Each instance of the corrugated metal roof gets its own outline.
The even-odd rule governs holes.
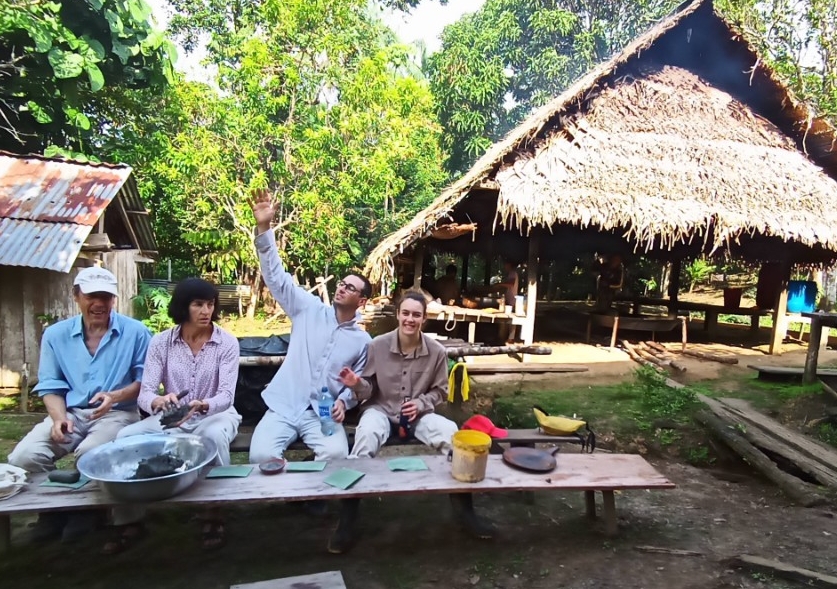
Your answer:
[[[120,245],[138,248],[147,253],[156,252],[156,245],[150,220],[139,197],[131,168],[125,165],[90,164],[33,156],[0,153],[0,264],[35,267],[67,272],[80,251],[85,240],[107,207],[118,197],[126,211],[126,216],[138,243],[124,232],[119,237],[128,243],[120,243],[111,235],[112,241]]]
[[[0,219],[0,265],[23,266],[48,269],[63,272],[69,272],[81,248],[92,228],[91,226],[68,223],[54,223],[24,220]]]

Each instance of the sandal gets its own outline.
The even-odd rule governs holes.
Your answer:
[[[216,520],[208,520],[204,522],[201,531],[201,542],[204,550],[214,550],[223,547],[226,542],[225,526],[223,522]]]
[[[133,523],[120,526],[116,526],[112,528],[111,536],[101,550],[101,554],[106,555],[115,555],[123,552],[134,546],[145,536],[146,532],[145,526],[140,523]]]

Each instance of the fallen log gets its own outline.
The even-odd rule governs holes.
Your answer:
[[[633,360],[642,365],[650,367],[659,372],[664,372],[664,369],[646,360],[639,355],[634,347],[626,340],[620,340],[621,345],[626,351],[631,358]]]
[[[655,356],[647,351],[643,349],[635,348],[636,353],[642,358],[662,368],[664,368],[671,363]]]
[[[697,396],[719,418],[730,423],[739,434],[761,451],[765,451],[791,464],[797,469],[822,485],[837,489],[837,470],[811,459],[794,448],[774,438],[758,427],[747,422],[719,401],[701,395]]]
[[[644,343],[649,347],[661,353],[670,354],[669,350],[667,348],[656,342],[648,341]]]
[[[788,564],[783,562],[750,555],[743,554],[730,559],[730,565],[768,573],[786,579],[803,583],[808,586],[830,589],[837,588],[837,577]]]
[[[686,371],[686,367],[680,363],[674,360],[671,354],[659,352],[659,350],[649,345],[651,342],[640,342],[645,346],[640,351],[657,359],[662,366],[669,367],[683,373]]]
[[[837,468],[837,451],[830,447],[793,430],[756,411],[746,401],[739,399],[723,398],[717,400],[732,413],[751,424],[760,428],[766,433],[790,447],[802,453],[813,460],[831,469]]]
[[[641,552],[661,554],[667,554],[677,556],[703,556],[704,553],[695,551],[653,546],[635,546],[634,549]]]
[[[740,456],[752,467],[760,472],[779,487],[786,495],[794,501],[806,507],[823,504],[827,501],[818,494],[813,486],[783,471],[768,457],[744,438],[740,434],[733,426],[707,410],[696,412],[695,419]]]
[[[682,354],[710,361],[713,361],[725,364],[738,364],[738,359],[734,357],[720,355],[688,349],[683,349]]]
[[[465,346],[447,347],[446,350],[447,355],[452,358],[468,356],[502,355],[515,353],[537,355],[551,355],[552,349],[546,346],[524,345],[482,346],[463,345]]]

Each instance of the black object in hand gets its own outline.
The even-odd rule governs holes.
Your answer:
[[[163,427],[166,428],[171,427],[183,420],[190,410],[190,406],[187,404],[179,406],[171,406],[163,412],[160,422]]]
[[[74,484],[78,482],[80,478],[80,472],[76,470],[54,470],[49,473],[47,479],[52,482],[64,484]]]

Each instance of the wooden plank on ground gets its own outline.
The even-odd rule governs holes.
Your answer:
[[[780,456],[793,464],[820,484],[837,489],[837,465],[825,465],[816,460],[812,459],[794,447],[772,436],[766,431],[748,421],[737,412],[721,401],[702,396],[698,397],[719,417],[729,422],[737,429],[738,433],[762,451],[766,450],[773,455]]]
[[[758,371],[761,374],[765,374],[779,376],[797,376],[802,377],[804,371],[804,367],[771,366],[747,365],[748,368]],[[837,376],[837,369],[817,369],[817,376]]]
[[[587,366],[566,364],[536,363],[531,363],[509,364],[468,364],[467,369],[470,374],[517,373],[569,373],[586,372],[590,370]]]
[[[766,572],[782,578],[800,582],[808,586],[824,588],[837,588],[837,577],[798,567],[780,561],[768,559],[756,556],[744,554],[731,559],[731,564],[745,568]]]
[[[331,571],[322,573],[277,579],[253,583],[233,585],[229,589],[347,589],[340,571]]]
[[[333,461],[321,472],[298,472],[269,476],[262,475],[257,469],[247,478],[201,480],[181,495],[148,505],[156,507],[168,507],[189,504],[203,504],[280,502],[392,495],[466,493],[476,492],[601,490],[606,491],[633,489],[668,489],[676,487],[641,456],[625,454],[567,454],[557,456],[557,467],[553,472],[538,474],[522,472],[503,463],[501,456],[489,455],[485,480],[475,483],[462,483],[452,477],[450,464],[444,455],[422,456],[429,470],[391,473],[384,458]],[[0,502],[0,515],[21,512],[95,508],[115,505],[119,503],[91,483],[77,491],[37,486],[45,479],[45,475],[33,475],[24,492]],[[366,474],[349,490],[341,490],[330,486],[323,481],[340,468],[350,468]]]
[[[721,398],[720,402],[747,421],[758,426],[766,433],[796,449],[830,469],[837,469],[837,450],[816,440],[808,437],[785,426],[753,409],[747,401],[739,399]]]

